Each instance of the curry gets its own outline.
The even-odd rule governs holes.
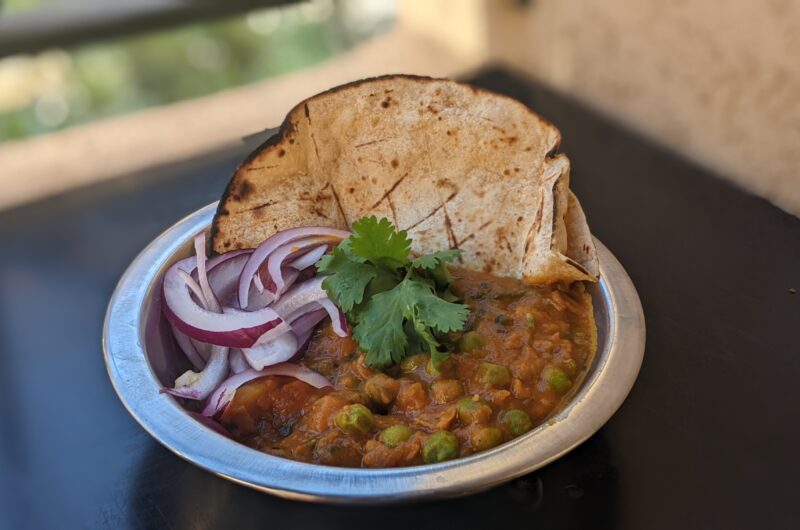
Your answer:
[[[264,452],[300,461],[335,466],[379,468],[435,463],[484,451],[522,435],[549,419],[569,398],[590,365],[597,344],[591,297],[582,282],[535,287],[514,279],[452,267],[452,291],[468,305],[471,313],[463,330],[440,338],[453,354],[436,366],[425,353],[411,356],[382,372],[368,367],[352,338],[336,336],[329,324],[317,330],[300,363],[332,380],[335,388],[318,389],[298,380],[277,376],[261,377],[239,388],[220,420],[236,440]]]

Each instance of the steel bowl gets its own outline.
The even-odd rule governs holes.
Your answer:
[[[608,249],[596,240],[602,278],[591,288],[598,331],[598,352],[580,387],[569,403],[547,422],[523,436],[485,452],[439,464],[390,469],[342,468],[302,463],[262,453],[222,436],[194,419],[172,396],[158,392],[162,386],[170,384],[181,369],[163,355],[171,342],[161,321],[159,280],[171,263],[190,254],[194,235],[209,228],[217,203],[196,211],[167,230],[138,255],[121,278],[110,301],[104,324],[103,349],[109,377],[124,406],[146,431],[175,454],[222,477],[264,492],[292,499],[337,503],[379,503],[464,495],[484,490],[531,472],[564,455],[596,432],[616,411],[630,391],[640,369],[645,345],[645,324],[639,297],[627,273]]]

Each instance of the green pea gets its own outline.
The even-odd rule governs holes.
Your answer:
[[[461,336],[458,346],[460,352],[470,352],[480,350],[485,347],[485,338],[481,333],[474,331],[468,331]]]
[[[366,381],[364,389],[366,393],[372,400],[381,405],[388,406],[393,402],[399,390],[400,382],[382,373],[380,373],[371,377]]]
[[[546,376],[548,383],[554,392],[560,395],[562,395],[567,392],[572,385],[572,382],[564,371],[558,368],[552,367],[547,372]]]
[[[504,366],[492,363],[482,362],[478,369],[477,377],[480,382],[493,387],[508,387],[511,382],[511,375],[508,369]]]
[[[429,436],[423,445],[422,453],[425,463],[438,463],[458,457],[459,445],[458,440],[453,433],[446,431],[440,431]]]
[[[498,419],[501,425],[505,425],[512,436],[517,437],[531,430],[533,427],[532,421],[527,413],[519,409],[511,409],[500,414]]]
[[[486,427],[477,430],[472,433],[470,440],[472,447],[475,451],[481,451],[486,450],[501,444],[503,440],[503,434],[501,430],[495,427]]]
[[[379,441],[390,448],[394,448],[407,440],[412,436],[413,432],[409,427],[401,424],[397,424],[384,429],[379,436]]]
[[[422,366],[428,361],[428,356],[424,354],[419,354],[408,357],[406,357],[401,361],[400,366],[403,371],[413,371]]]
[[[338,427],[344,431],[354,433],[366,434],[372,428],[373,422],[372,412],[363,405],[357,403],[345,406],[337,412],[335,420]]]
[[[535,323],[534,316],[531,314],[526,314],[526,318],[527,326],[530,330],[535,328]]]
[[[492,414],[492,409],[485,401],[479,400],[474,400],[471,398],[464,398],[459,400],[456,406],[456,410],[459,418],[462,424],[466,425],[474,423],[486,423]]]

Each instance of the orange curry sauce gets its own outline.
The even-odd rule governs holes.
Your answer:
[[[531,287],[518,280],[462,269],[452,269],[454,280],[452,290],[471,308],[466,330],[441,339],[454,352],[436,370],[425,353],[405,358],[400,366],[393,366],[383,372],[368,368],[352,339],[335,336],[329,323],[319,328],[301,363],[329,378],[336,388],[318,389],[288,377],[268,376],[241,386],[220,420],[239,442],[268,453],[306,462],[348,467],[387,467],[417,465],[431,461],[425,445],[428,438],[442,430],[455,447],[448,457],[471,455],[509,440],[542,423],[570,397],[592,360],[596,345],[596,332],[590,297],[581,282],[568,286]],[[368,408],[372,419],[358,430],[342,428],[336,417],[343,408],[358,403]],[[401,439],[391,439],[382,431],[394,425],[401,425]]]

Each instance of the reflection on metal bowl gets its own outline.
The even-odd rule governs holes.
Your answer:
[[[170,263],[189,254],[194,235],[208,228],[216,208],[216,203],[199,210],[176,224],[151,243],[132,263],[121,279],[110,301],[104,326],[103,349],[109,375],[118,395],[132,416],[158,441],[181,457],[218,475],[259,490],[293,499],[338,503],[378,503],[463,495],[483,490],[533,471],[562,456],[596,432],[617,410],[633,386],[642,361],[645,338],[644,318],[639,298],[629,277],[610,251],[597,241],[601,272],[601,280],[592,289],[598,333],[598,351],[581,387],[566,406],[550,420],[527,434],[488,451],[439,464],[392,469],[364,469],[340,468],[302,463],[265,454],[226,438],[197,421],[171,397],[158,391],[164,383],[169,384],[183,368],[178,359],[164,354],[171,341],[161,325],[158,281]]]

